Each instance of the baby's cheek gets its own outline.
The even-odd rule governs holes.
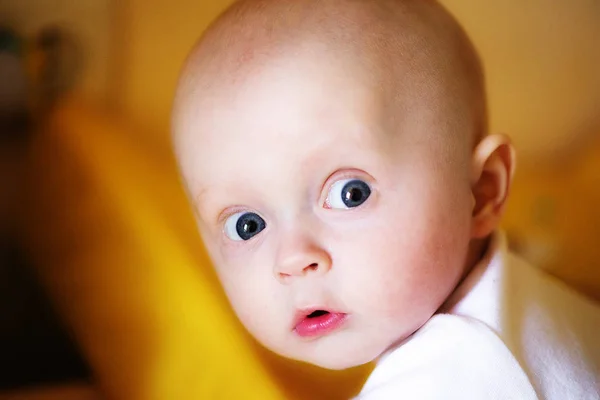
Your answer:
[[[339,254],[343,256],[336,259],[339,269],[334,267],[335,280],[339,285],[336,291],[342,289],[341,297],[353,308],[357,307],[363,310],[365,314],[384,316],[396,316],[408,296],[405,266],[406,262],[405,253],[394,239],[380,229],[362,229],[359,234],[338,247]]]
[[[383,318],[394,318],[406,321],[421,320],[434,312],[445,293],[445,286],[453,285],[444,281],[455,278],[448,278],[448,264],[455,264],[455,260],[447,254],[452,247],[447,235],[436,229],[429,229],[426,220],[421,221],[418,215],[414,217],[409,229],[398,229],[390,224],[389,219],[381,224],[376,229],[364,232],[363,245],[355,244],[352,248],[366,248],[373,249],[355,266],[356,270],[355,283],[360,289],[361,296],[366,305]],[[404,220],[405,216],[397,213],[398,220]]]
[[[266,347],[276,350],[278,346],[282,332],[291,321],[286,321],[281,311],[282,299],[275,289],[271,287],[263,280],[251,275],[245,275],[240,279],[236,279],[234,284],[230,278],[226,290],[228,298],[235,313],[248,332]]]

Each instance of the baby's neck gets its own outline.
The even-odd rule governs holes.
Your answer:
[[[444,313],[454,306],[451,299],[456,290],[463,282],[476,266],[481,263],[487,258],[493,234],[491,234],[483,238],[474,240],[470,242],[467,258],[463,272],[459,280],[444,302],[435,313]]]
[[[463,272],[460,279],[447,298],[434,315],[439,313],[443,313],[448,307],[447,301],[464,280],[475,267],[477,265],[485,258],[492,238],[491,234],[484,238],[473,240],[470,242],[467,256]],[[407,337],[395,342],[378,357],[373,361],[377,364],[391,352],[410,338],[412,334]]]
[[[470,242],[465,264],[462,274],[457,286],[466,278],[473,269],[485,256],[488,250],[492,236],[491,234],[481,239],[475,239]]]

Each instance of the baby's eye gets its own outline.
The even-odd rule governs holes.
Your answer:
[[[331,187],[324,205],[328,208],[339,209],[346,209],[358,207],[368,199],[371,193],[369,185],[361,180],[355,179],[345,179],[335,182]]]
[[[237,241],[245,241],[250,239],[266,228],[266,223],[258,214],[250,212],[240,212],[228,217],[225,223],[224,232],[231,239]]]

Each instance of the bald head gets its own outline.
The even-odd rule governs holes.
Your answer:
[[[200,93],[209,94],[216,90],[232,88],[274,61],[283,57],[312,58],[315,63],[336,60],[346,70],[352,70],[381,90],[385,105],[391,109],[392,117],[406,108],[413,98],[427,97],[427,102],[431,108],[448,108],[448,115],[470,121],[472,126],[465,128],[469,137],[481,137],[487,129],[486,105],[483,73],[478,56],[462,28],[440,4],[431,0],[242,0],[235,3],[212,24],[192,51],[183,70],[177,92],[174,116],[174,133],[178,134],[178,115],[188,112],[186,108],[190,98]]]
[[[361,83],[377,94],[376,100],[387,135],[394,137],[405,117],[427,119],[444,128],[431,134],[429,140],[442,141],[449,150],[470,151],[487,132],[487,116],[484,77],[478,56],[463,29],[438,2],[430,0],[242,0],[236,2],[210,26],[191,53],[182,72],[176,95],[173,117],[173,131],[176,153],[182,147],[188,147],[190,134],[196,136],[196,140],[210,140],[210,130],[199,128],[202,111],[211,109],[218,103],[226,104],[237,94],[247,81],[268,70],[276,63],[307,64],[317,70],[329,69],[332,75],[345,75],[347,82]]]
[[[236,2],[212,24],[192,51],[182,72],[177,91],[173,119],[173,132],[176,139],[181,130],[182,117],[203,107],[202,99],[214,98],[219,92],[235,90],[250,77],[264,69],[277,60],[286,59],[312,59],[315,64],[336,64],[340,72],[354,75],[354,79],[364,81],[380,92],[382,107],[394,124],[414,102],[424,103],[432,110],[440,111],[449,119],[440,123],[453,125],[454,138],[467,139],[470,148],[487,131],[487,120],[484,78],[478,55],[463,30],[448,12],[437,1],[427,0],[242,0]]]

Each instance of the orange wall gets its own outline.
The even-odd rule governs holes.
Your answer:
[[[562,1],[556,0],[506,0],[493,2],[473,0],[440,0],[453,12],[466,28],[481,53],[488,76],[488,81],[492,129],[509,133],[513,138],[520,152],[520,163],[533,163],[540,157],[549,158],[573,148],[579,138],[600,132],[600,115],[598,109],[600,102],[600,2],[581,0]]]
[[[129,0],[116,3],[116,13],[119,17],[117,27],[123,40],[118,61],[120,88],[115,94],[116,100],[122,107],[126,114],[132,117],[139,125],[156,134],[159,140],[165,140],[169,127],[169,117],[174,90],[178,74],[188,52],[206,27],[232,1],[226,0]]]

